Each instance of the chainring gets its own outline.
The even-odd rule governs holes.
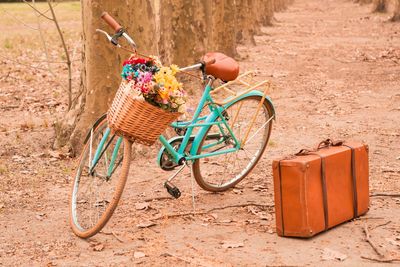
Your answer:
[[[162,149],[161,157],[160,155],[159,160],[159,165],[163,170],[168,171],[174,170],[180,164],[178,164],[173,161],[173,157],[164,146]],[[184,136],[180,136],[169,142],[170,145],[176,150],[178,150],[183,140]],[[188,144],[186,148],[185,153],[189,153],[190,150],[193,142],[194,138],[190,138]]]

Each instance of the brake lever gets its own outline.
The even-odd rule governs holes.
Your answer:
[[[118,47],[121,47],[121,45],[120,45],[116,42],[114,42],[114,38],[112,37],[106,32],[100,29],[96,29],[96,33],[97,32],[104,34],[108,40],[110,42]]]
[[[124,31],[122,27],[119,31],[114,34],[111,38],[111,43],[115,45],[116,46],[120,45],[118,43],[118,39],[123,36],[123,35],[125,31]]]

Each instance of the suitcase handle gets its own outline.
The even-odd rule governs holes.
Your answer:
[[[339,146],[343,145],[344,141],[340,140],[336,141],[333,141],[332,139],[326,139],[318,144],[317,148],[315,149],[309,150],[311,149],[302,149],[294,155],[297,156],[303,156],[312,154],[313,152],[317,152],[319,149],[332,146]]]

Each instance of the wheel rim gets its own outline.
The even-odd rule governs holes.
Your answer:
[[[113,195],[118,185],[118,180],[122,167],[122,163],[124,148],[124,142],[110,133],[105,141],[104,149],[98,162],[94,168],[92,174],[89,174],[89,166],[93,160],[97,147],[108,128],[106,121],[103,121],[91,134],[82,154],[74,182],[71,200],[71,213],[72,221],[77,230],[81,232],[89,231],[97,225],[112,203]],[[120,143],[117,156],[115,162],[115,168],[108,172],[113,152],[118,142]]]
[[[258,161],[262,154],[267,144],[270,134],[272,118],[265,104],[260,109],[249,134],[247,134],[247,130],[251,124],[254,114],[256,114],[258,105],[260,102],[260,98],[246,98],[234,104],[227,109],[228,122],[239,142],[247,140],[244,146],[237,152],[196,160],[197,167],[201,181],[199,183],[208,189],[212,189],[216,190],[230,187],[238,182],[248,174]],[[224,143],[218,146],[199,151],[200,154],[207,153],[219,149],[234,148],[234,141],[227,135],[221,133],[221,129],[214,125],[209,129],[208,136],[214,136],[219,134],[220,140],[228,138],[228,144]],[[203,140],[202,148],[215,141],[216,140]],[[222,130],[227,133],[226,126]]]

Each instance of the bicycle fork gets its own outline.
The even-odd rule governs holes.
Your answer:
[[[95,172],[95,168],[99,162],[100,159],[113,141],[115,137],[114,134],[106,144],[106,141],[109,136],[111,132],[110,128],[107,128],[95,152],[93,160],[89,157],[89,174],[93,176]],[[117,158],[119,149],[123,140],[123,137],[118,137],[112,153],[110,161],[107,167],[107,173],[105,177],[104,177],[107,181],[112,175],[117,167],[123,160],[123,155],[119,161],[115,165]],[[93,136],[91,130],[90,140],[89,138],[90,146],[90,156],[93,142]],[[108,159],[105,157],[106,163],[108,163]]]

